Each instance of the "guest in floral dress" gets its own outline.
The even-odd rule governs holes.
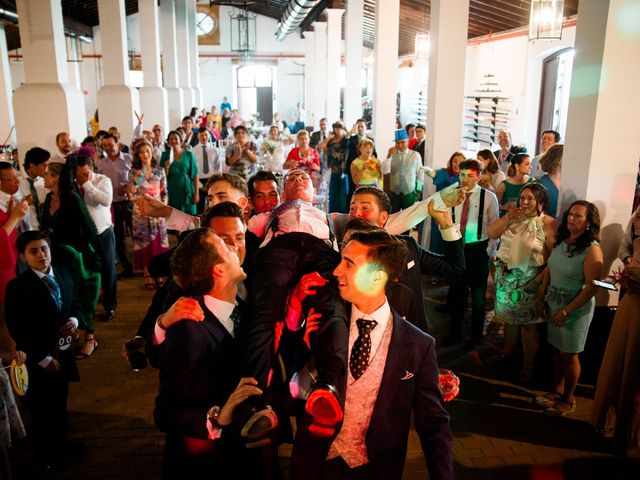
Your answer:
[[[134,208],[132,219],[132,228],[134,244],[134,261],[135,269],[144,269],[145,283],[145,289],[153,289],[156,283],[149,274],[146,267],[151,258],[168,250],[169,246],[165,219],[138,215]],[[166,177],[163,169],[157,165],[157,159],[153,154],[153,147],[148,141],[140,141],[136,146],[133,153],[132,169],[129,176],[130,180],[129,193],[130,197],[145,194],[166,204],[168,199]]]
[[[247,129],[244,126],[240,125],[234,129],[234,136],[236,140],[226,151],[226,162],[229,167],[229,173],[233,173],[241,177],[246,180],[254,174],[257,170],[257,147],[255,143],[250,140]]]
[[[329,212],[348,213],[349,209],[348,200],[348,177],[345,171],[346,162],[346,158],[348,151],[347,129],[342,121],[336,121],[333,125],[333,134],[327,140],[326,146],[327,164],[331,170],[331,174],[329,188]]]

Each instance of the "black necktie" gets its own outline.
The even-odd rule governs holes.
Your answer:
[[[28,178],[29,187],[31,196],[32,196],[33,204],[36,208],[36,210],[39,205],[39,200],[38,196],[37,191],[34,184],[35,180],[30,178]]]
[[[373,320],[361,319],[355,320],[359,331],[359,335],[353,345],[350,357],[349,367],[353,378],[357,380],[364,372],[368,368],[371,351],[371,339],[370,334],[377,324],[377,321]]]
[[[203,154],[203,174],[208,174],[209,172],[208,157],[206,148],[206,144],[202,146]]]
[[[231,321],[232,319],[233,325],[233,337],[236,338],[238,337],[238,331],[241,319],[241,308],[239,303],[236,303],[236,304],[230,316]]]

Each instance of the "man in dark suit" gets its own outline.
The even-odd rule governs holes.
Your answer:
[[[353,194],[356,187],[353,181],[350,168],[352,163],[359,155],[358,147],[361,140],[368,137],[375,144],[374,139],[366,135],[366,122],[362,119],[358,119],[355,125],[356,133],[348,138],[348,150],[345,169],[349,179],[349,186],[348,191],[349,199]],[[377,158],[377,153],[374,147],[373,156]]]
[[[328,451],[327,460],[322,469],[322,476],[329,479],[358,478],[392,480],[401,478],[405,461],[410,422],[413,413],[415,430],[420,438],[431,480],[453,479],[452,441],[449,420],[438,385],[438,370],[434,339],[407,322],[390,308],[385,293],[386,282],[400,274],[399,266],[405,263],[406,249],[403,243],[382,230],[352,233],[342,251],[342,260],[334,272],[343,299],[351,304],[349,343],[349,369],[344,418],[341,430]],[[310,479],[316,473],[311,470]]]
[[[415,126],[416,137],[416,141],[411,149],[419,153],[421,157],[423,164],[424,164],[425,155],[426,133],[425,125],[419,124]]]
[[[322,118],[319,122],[319,130],[315,131],[311,134],[309,145],[313,148],[317,149],[320,144],[330,135],[327,129],[328,125],[328,122],[326,118]]]
[[[401,235],[397,237],[404,242],[408,250],[406,262],[396,282],[390,282],[387,295],[392,306],[395,310],[405,316],[415,325],[424,331],[428,332],[428,323],[424,303],[421,278],[423,274],[437,275],[444,278],[450,283],[460,280],[465,268],[463,240],[457,226],[453,225],[450,210],[438,211],[431,206],[428,211],[438,224],[445,239],[445,252],[444,256],[433,253],[425,249],[410,235]],[[352,199],[350,209],[350,221],[344,229],[371,229],[353,222],[356,218],[373,223],[379,228],[384,228],[390,215],[391,204],[387,195],[381,190],[374,187],[362,187],[357,190]],[[398,284],[408,287],[408,289],[398,288]]]
[[[162,344],[157,353],[160,372],[159,392],[154,412],[156,426],[167,433],[163,469],[163,478],[207,478],[214,473],[224,479],[238,468],[237,459],[242,449],[238,435],[230,427],[235,407],[250,396],[262,394],[254,379],[244,377],[237,386],[237,337],[239,333],[240,306],[236,302],[238,284],[246,277],[242,269],[237,253],[207,228],[194,230],[176,249],[170,262],[174,278],[181,288],[195,295],[204,316],[201,321],[173,321],[165,323],[162,315],[157,321],[152,340],[156,344]]]
[[[11,336],[15,341],[17,349],[26,353],[30,382],[27,395],[32,422],[30,435],[33,439],[36,460],[47,470],[63,465],[69,452],[67,416],[69,381],[79,381],[72,341],[82,315],[80,303],[70,274],[66,269],[58,267],[52,269],[49,239],[46,233],[38,231],[26,231],[16,241],[18,251],[30,267],[7,285],[6,310],[7,325]]]

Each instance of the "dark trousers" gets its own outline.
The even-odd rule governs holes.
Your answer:
[[[340,259],[339,254],[326,245],[322,240],[305,233],[291,233],[275,237],[255,255],[251,293],[254,311],[247,328],[244,352],[243,376],[251,376],[258,380],[260,387],[264,390],[274,355],[274,335],[276,322],[284,318],[288,295],[304,273],[317,272],[330,281],[302,303],[305,314],[312,306],[316,313],[322,314],[320,328],[310,335],[311,348],[320,379],[336,386],[343,402],[346,385],[346,369],[348,342],[348,331],[344,304],[339,295],[336,281],[332,274]]]
[[[353,468],[349,467],[342,457],[335,457],[335,458],[328,460],[323,467],[321,477],[322,480],[368,480],[372,478],[373,473],[369,464],[367,464]]]
[[[111,310],[115,310],[117,305],[116,256],[116,249],[115,236],[113,227],[110,227],[96,237],[100,246],[100,253],[102,265],[101,272],[101,283],[103,291],[103,298],[102,303],[105,311]]]
[[[418,196],[418,192],[412,192],[408,194],[397,194],[390,191],[389,196],[391,203],[391,213],[395,213],[401,210],[409,207],[416,203]]]
[[[45,463],[51,463],[60,460],[59,455],[63,453],[68,440],[67,403],[69,386],[68,378],[62,372],[50,373],[40,366],[31,364],[29,370],[30,385],[27,395],[32,424],[30,435],[33,441],[36,459]]]
[[[489,257],[486,252],[488,240],[474,243],[466,244],[464,248],[466,267],[462,279],[449,285],[448,300],[448,306],[450,314],[450,336],[455,337],[462,337],[462,327],[466,305],[467,296],[470,291],[472,302],[471,333],[471,341],[478,342],[482,339],[485,314],[487,281],[489,270]]]
[[[128,201],[121,201],[112,203],[114,218],[115,243],[117,256],[122,268],[126,270],[132,269],[132,265],[128,258],[125,242],[125,238],[127,230],[131,231],[132,217],[132,202]]]

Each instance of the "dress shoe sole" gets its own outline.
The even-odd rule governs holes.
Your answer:
[[[333,426],[343,419],[343,412],[339,402],[335,395],[331,391],[323,389],[316,389],[310,395],[306,403],[306,410],[313,418],[315,423],[322,425]]]
[[[267,444],[270,440],[265,438],[268,434],[277,428],[278,424],[278,419],[276,413],[271,409],[263,409],[253,414],[245,424],[241,430],[240,435],[245,440],[247,448],[251,448],[250,445],[255,447],[260,446],[263,440],[267,440]]]

